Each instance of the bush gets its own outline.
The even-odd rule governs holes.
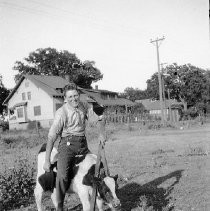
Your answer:
[[[0,173],[0,204],[1,210],[9,210],[23,206],[27,206],[32,202],[33,198],[33,193],[35,182],[34,176],[35,170],[33,167],[35,165],[29,163],[29,159],[25,158],[20,158],[15,161],[15,164],[13,168],[9,169],[6,166],[3,172],[4,173]]]
[[[196,108],[194,107],[189,108],[187,111],[183,111],[181,115],[181,119],[184,120],[195,119],[199,114]]]
[[[36,120],[32,121],[29,121],[27,128],[28,130],[37,129],[37,126],[39,130],[41,127],[41,125],[39,121],[34,121]]]
[[[21,136],[4,136],[6,137],[2,137],[1,140],[1,141],[5,147],[9,148],[13,148],[18,147],[18,145],[22,142],[26,142],[26,141],[25,137]]]
[[[9,122],[8,121],[4,121],[0,120],[0,129],[1,127],[3,131],[5,131],[9,129]]]

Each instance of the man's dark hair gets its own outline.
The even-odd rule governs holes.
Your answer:
[[[66,96],[66,92],[70,90],[76,90],[79,94],[80,92],[78,89],[78,88],[76,84],[71,82],[72,83],[67,84],[63,89],[63,93],[64,97]]]

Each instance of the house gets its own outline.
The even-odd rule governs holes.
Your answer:
[[[126,113],[129,109],[135,105],[135,103],[125,98],[123,98],[119,97],[117,92],[110,91],[106,90],[99,90],[97,86],[96,85],[95,89],[84,90],[82,91],[86,91],[87,95],[96,101],[98,104],[99,105],[105,108],[106,108],[107,113],[113,113],[122,112]],[[93,105],[95,104],[94,102]],[[97,106],[96,104],[95,106]]]
[[[178,121],[180,117],[179,113],[179,109],[181,109],[182,103],[178,102],[175,100],[169,99],[171,100],[165,100],[163,103],[163,111],[165,119],[166,120],[171,118],[171,120],[174,121]],[[143,100],[137,100],[134,102],[141,103],[142,103],[145,108],[149,113],[152,116],[157,117],[161,117],[161,110],[160,101],[158,100],[145,99]],[[171,109],[171,113],[170,115],[170,111]],[[171,117],[170,116],[171,114]]]
[[[54,116],[56,110],[63,105],[63,99],[62,88],[70,82],[60,77],[56,76],[27,75],[23,75],[18,82],[8,97],[5,99],[4,104],[6,104],[8,109],[9,119],[9,129],[26,129],[30,121],[38,121],[43,128],[48,128],[52,123]],[[86,101],[90,103],[95,101],[91,99],[85,94],[81,94],[81,100]]]
[[[69,83],[68,80],[61,77],[55,76],[28,75],[27,75],[23,75],[7,98],[5,99],[4,104],[7,105],[9,117],[9,129],[27,129],[28,124],[32,121],[36,121],[40,123],[41,127],[45,128],[49,128],[51,126],[56,110],[62,106],[63,102],[63,95],[62,91],[63,87]],[[80,98],[82,102],[83,101],[87,102],[91,105],[97,107],[110,105],[121,104],[126,103],[122,106],[126,106],[131,102],[124,101],[117,98],[117,93],[109,91],[105,91],[85,89],[80,88],[81,92]],[[115,103],[112,101],[115,100]]]

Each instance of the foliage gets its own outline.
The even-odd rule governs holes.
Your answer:
[[[30,130],[20,131],[22,130],[14,131],[6,131],[1,134],[0,139],[0,145],[6,148],[6,149],[23,148],[30,148],[35,147],[41,144],[46,143],[47,139],[48,130],[42,129],[39,130],[39,134],[36,129],[34,130]]]
[[[9,129],[9,125],[8,121],[6,121],[0,120],[0,129],[1,127],[3,131],[5,131]]]
[[[181,115],[181,119],[184,120],[192,119],[196,118],[199,114],[197,109],[195,108],[197,107],[191,107],[185,111],[182,111]]]
[[[41,125],[39,121],[33,120],[35,121],[29,121],[27,128],[28,130],[37,129],[37,126],[39,130],[41,127]]]
[[[34,176],[35,170],[33,166],[35,164],[31,164],[26,157],[19,157],[15,162],[15,163],[14,167],[9,169],[5,166],[3,173],[0,173],[0,199],[1,209],[4,210],[9,210],[14,208],[18,208],[22,206],[26,206],[30,204],[33,200],[33,193],[35,181]]]
[[[21,143],[22,142],[27,142],[25,137],[23,136],[18,135],[14,136],[2,136],[1,139],[1,144],[4,144],[2,145],[8,148],[14,148],[18,147]]]
[[[109,106],[109,107],[105,109],[104,114],[104,115],[117,114],[125,114],[126,113],[126,109],[122,106],[116,105],[112,105],[114,106]]]
[[[66,50],[62,51],[58,51],[54,48],[48,48],[41,49],[43,48],[38,49],[33,52],[31,52],[27,58],[24,58],[24,62],[16,61],[13,69],[18,71],[18,74],[15,75],[15,80],[17,81],[21,75],[25,74],[38,75],[51,75],[64,77],[69,74],[71,81],[75,82],[78,86],[85,88],[91,88],[91,83],[99,80],[103,78],[103,76],[100,71],[100,70],[95,67],[95,61],[86,61],[83,63],[78,59],[76,55],[71,53]],[[81,65],[74,65],[79,64]]]
[[[177,100],[193,106],[197,103],[203,101],[205,97],[207,88],[207,81],[205,75],[205,70],[202,69],[191,65],[191,64],[179,66],[176,64],[174,64],[167,67],[166,68],[167,74],[171,75],[170,76],[165,78],[165,82],[167,89],[170,89],[170,93],[171,97],[177,99]]]
[[[2,77],[0,74],[0,115],[3,115],[4,111],[5,111],[6,107],[7,106],[3,105],[4,100],[6,99],[9,94],[10,91],[4,87],[3,83],[2,82]]]
[[[141,114],[146,112],[146,110],[143,104],[141,103],[136,103],[131,109],[131,113],[134,114]]]
[[[148,79],[146,83],[147,83],[147,97],[153,99],[159,99],[159,85],[158,78],[158,74],[157,72],[153,74],[150,79]]]
[[[139,100],[147,98],[147,94],[145,90],[141,90],[137,88],[128,87],[123,91],[125,92],[121,94],[121,96],[126,98],[132,101]]]
[[[163,69],[163,73],[168,73],[162,75],[164,83],[165,93],[166,96],[168,97],[167,89],[168,90],[170,91],[170,97],[171,99],[175,99],[180,102],[184,104],[186,111],[188,105],[194,106],[195,105],[199,102],[201,102],[205,100],[208,94],[207,92],[207,88],[209,84],[207,77],[206,71],[200,68],[194,66],[190,64],[181,65],[177,65],[175,62],[174,64],[170,65]],[[158,84],[158,73],[156,73],[152,75],[151,79],[147,80],[147,89],[148,95],[152,98],[158,99],[159,98],[158,89],[159,91]]]

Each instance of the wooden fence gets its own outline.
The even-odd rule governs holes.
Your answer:
[[[161,125],[161,119],[147,114],[140,114],[136,115],[132,114],[111,114],[113,115],[108,114],[110,115],[105,115],[105,123],[107,124],[111,123],[118,124],[129,123],[127,124],[133,123],[137,123],[141,126],[143,127],[146,126],[150,126],[155,128],[159,128]],[[172,126],[178,128],[188,128],[192,126],[197,124],[201,125],[207,121],[207,118],[201,117],[193,120],[175,121],[167,121],[166,119],[165,126]]]
[[[107,124],[112,123],[133,123],[142,122],[155,121],[159,121],[159,119],[155,118],[151,118],[151,116],[150,115],[146,115],[136,114],[138,115],[130,114],[119,114],[121,115],[113,114],[108,114],[110,115],[105,115],[105,121]]]

